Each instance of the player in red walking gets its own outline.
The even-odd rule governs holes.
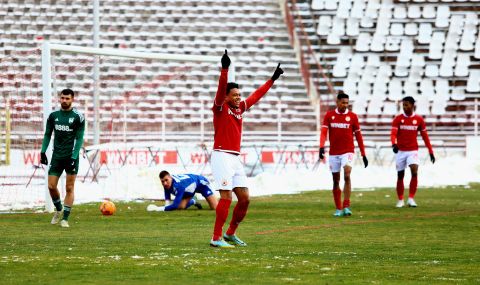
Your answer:
[[[420,116],[414,113],[414,107],[415,101],[413,97],[408,96],[402,99],[403,109],[404,113],[396,116],[393,120],[391,134],[391,140],[393,151],[396,155],[397,183],[396,188],[398,199],[396,207],[400,208],[404,206],[404,183],[403,181],[406,167],[409,166],[411,171],[411,178],[409,186],[409,197],[406,204],[410,207],[418,207],[413,198],[417,190],[418,178],[417,179],[419,161],[418,154],[418,150],[417,135],[419,130],[429,152],[431,162],[435,163],[435,158],[431,144],[428,135],[424,119]]]
[[[350,176],[354,157],[354,134],[359,146],[365,168],[368,166],[368,161],[365,153],[365,149],[358,119],[356,114],[348,110],[349,102],[349,96],[342,92],[337,95],[337,109],[326,112],[321,129],[319,158],[323,160],[325,155],[325,144],[327,137],[327,131],[330,140],[329,163],[333,178],[333,196],[336,208],[334,215],[335,217],[346,216],[351,216],[352,212],[350,208],[351,184]],[[341,201],[342,191],[339,186],[340,182],[340,173],[342,167],[344,171],[344,195],[343,206]]]
[[[228,69],[231,62],[225,49],[225,53],[221,59],[222,68],[217,91],[212,108],[213,113],[214,135],[214,146],[211,158],[211,163],[212,171],[220,197],[216,210],[216,218],[214,228],[213,236],[210,242],[211,246],[224,248],[233,247],[233,245],[242,246],[246,246],[246,243],[239,239],[235,233],[239,223],[243,220],[246,215],[249,203],[249,192],[247,186],[246,175],[241,161],[239,157],[242,132],[242,114],[249,109],[263,97],[283,72],[279,63],[272,77],[262,86],[250,95],[249,97],[242,101],[238,84],[234,83],[227,83],[228,73]],[[223,227],[229,214],[229,210],[232,200],[232,190],[235,194],[238,201],[233,211],[233,215],[228,229],[222,237]]]

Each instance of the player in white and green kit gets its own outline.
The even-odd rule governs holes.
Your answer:
[[[42,144],[41,155],[41,163],[48,166],[48,160],[45,153],[47,149],[51,139],[52,132],[54,132],[53,152],[48,172],[48,186],[53,203],[55,205],[56,211],[52,219],[51,223],[56,224],[60,221],[61,227],[69,227],[68,220],[74,200],[74,186],[79,164],[79,154],[83,141],[85,125],[84,116],[76,109],[71,106],[74,100],[74,92],[70,89],[64,89],[60,94],[60,98],[61,109],[53,112],[49,115]],[[60,193],[57,187],[59,179],[65,169],[66,175],[66,194],[63,208],[60,197]],[[63,209],[63,218],[62,214]]]

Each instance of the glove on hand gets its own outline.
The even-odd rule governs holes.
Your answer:
[[[231,63],[231,61],[227,54],[227,49],[225,49],[225,52],[221,59],[222,68],[224,69],[228,69]]]
[[[280,63],[279,63],[271,78],[272,82],[273,81],[277,80],[280,76],[280,75],[284,73],[284,72],[280,67]]]
[[[41,153],[41,158],[40,160],[41,164],[48,165],[48,159],[45,153]]]

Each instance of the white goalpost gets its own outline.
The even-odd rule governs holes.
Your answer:
[[[48,116],[58,104],[57,95],[63,88],[70,88],[76,92],[74,106],[85,114],[87,124],[84,138],[86,149],[92,151],[83,158],[84,170],[96,167],[90,156],[94,150],[103,150],[95,160],[110,159],[121,152],[110,150],[107,158],[101,156],[109,151],[104,147],[95,147],[95,145],[107,144],[111,147],[121,143],[126,147],[135,142],[144,146],[143,153],[136,153],[137,159],[142,155],[160,155],[168,156],[169,152],[179,147],[171,142],[178,141],[193,145],[202,143],[206,132],[211,132],[210,127],[211,115],[207,109],[214,95],[218,80],[221,54],[216,56],[143,52],[123,49],[84,47],[43,42],[41,50],[41,73],[37,61],[34,81],[41,78],[41,83],[29,88],[34,102],[41,102],[41,118],[35,119],[27,119],[40,114],[35,112],[18,121],[12,130],[13,140],[18,139],[18,130],[29,134],[31,143],[12,152],[18,153],[16,161],[25,160],[27,150],[33,165],[17,166],[13,172],[6,167],[4,171],[0,169],[0,174],[13,173],[19,179],[13,195],[32,196],[21,188],[26,188],[33,193],[41,190],[45,197],[36,197],[35,207],[39,206],[38,201],[43,200],[46,211],[54,211],[47,186],[48,176],[47,168],[43,167],[45,174],[41,179],[42,166],[36,160]],[[92,177],[93,171],[97,174],[109,173],[114,166],[104,165],[100,173],[94,169],[89,173],[80,173],[77,177],[76,190],[80,180],[98,183],[98,176]],[[100,63],[100,82],[93,82],[93,65]],[[28,197],[8,197],[10,199],[28,206]],[[153,141],[169,147],[155,150],[150,147]],[[235,76],[234,67],[230,66],[229,80],[234,82]],[[121,159],[119,164],[126,165],[128,150]],[[52,139],[46,155],[51,158]],[[22,121],[35,122],[34,129]],[[94,92],[94,83],[100,87],[99,92]],[[0,211],[5,208],[6,203],[0,202]],[[65,181],[60,180],[58,186],[61,190]],[[170,142],[166,142],[166,137],[174,137]],[[152,157],[148,156],[147,162],[153,161]]]

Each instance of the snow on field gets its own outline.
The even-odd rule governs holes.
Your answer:
[[[126,166],[116,170],[112,170],[106,178],[92,183],[90,178],[84,179],[79,176],[76,183],[75,204],[101,201],[106,198],[118,201],[129,201],[141,199],[163,199],[163,190],[157,175],[163,166],[138,168],[138,167]],[[269,169],[248,179],[251,196],[298,193],[302,191],[323,190],[330,190],[332,186],[331,175],[327,164],[321,164],[315,171],[292,167],[277,171]],[[472,182],[480,182],[480,161],[466,158],[460,155],[438,158],[436,163],[432,165],[429,161],[422,161],[419,170],[419,187],[439,187],[451,185],[467,185]],[[2,175],[2,192],[0,192],[0,211],[12,209],[22,209],[43,204],[45,200],[44,186],[37,179],[28,188],[23,185],[8,188],[7,184],[14,184],[13,179],[9,179],[5,168],[0,168],[0,175]],[[351,175],[353,191],[359,190],[363,191],[381,187],[393,188],[396,184],[396,172],[394,164],[389,161],[385,162],[383,166],[374,165],[373,160],[367,169],[359,164],[355,165]],[[167,169],[173,173],[186,173],[182,170]],[[405,179],[407,185],[410,178],[408,170]],[[64,180],[60,179],[60,184],[64,184]],[[5,195],[8,189],[9,194]]]

